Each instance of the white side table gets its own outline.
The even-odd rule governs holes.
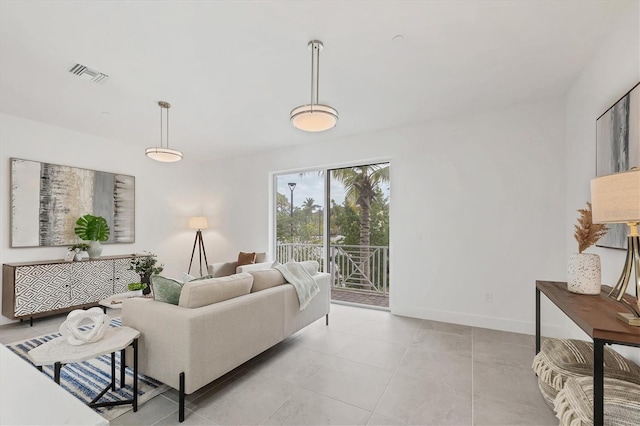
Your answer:
[[[98,302],[103,308],[106,314],[106,308],[117,309],[122,309],[122,301],[129,298],[136,297],[144,297],[141,291],[132,291],[130,292],[120,293],[112,295],[110,297],[103,299]]]
[[[94,358],[102,355],[111,354],[111,383],[95,398],[88,405],[94,408],[129,404],[133,404],[133,412],[137,411],[138,361],[138,339],[140,332],[129,327],[109,327],[103,338],[96,342],[78,346],[70,345],[64,337],[59,337],[49,341],[29,351],[28,356],[33,363],[41,370],[43,365],[54,365],[54,379],[56,383],[60,384],[60,372],[62,365],[79,362]],[[116,391],[115,353],[121,350],[121,365],[120,378],[121,388],[125,383],[125,348],[131,345],[133,346],[134,359],[133,378],[133,399],[119,401],[96,403],[110,389]]]

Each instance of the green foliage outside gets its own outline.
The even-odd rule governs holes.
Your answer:
[[[345,185],[347,197],[344,202],[338,204],[335,200],[331,200],[331,226],[330,233],[332,244],[339,245],[356,245],[363,244],[362,216],[368,218],[368,243],[363,245],[380,246],[389,246],[389,200],[384,195],[379,185],[384,182],[388,182],[388,165],[380,167],[374,165],[334,171],[334,176]],[[277,239],[278,243],[322,244],[322,236],[324,225],[323,219],[324,213],[318,201],[311,198],[305,199],[300,207],[294,205],[292,217],[289,196],[277,192],[276,199],[276,211]]]

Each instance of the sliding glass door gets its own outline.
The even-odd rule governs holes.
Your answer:
[[[389,281],[389,213],[390,199],[389,162],[330,169],[318,170],[292,174],[275,175],[275,225],[276,259],[282,263],[291,260],[319,260],[322,269],[332,274],[332,298],[346,302],[370,304],[388,307]]]

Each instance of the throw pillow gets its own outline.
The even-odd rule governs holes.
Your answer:
[[[247,273],[243,273],[229,276],[189,282],[185,283],[179,299],[179,305],[188,308],[197,308],[237,297],[244,295],[249,294],[253,283],[253,276]]]
[[[152,288],[153,286],[154,299],[157,301],[178,305],[183,284],[175,280],[158,275],[153,275],[151,278]]]
[[[252,293],[288,283],[283,277],[281,272],[275,269],[268,269],[266,270],[254,271],[249,273],[253,276],[253,285],[251,289]]]
[[[238,256],[237,265],[238,266],[246,265],[255,263],[255,261],[256,253],[254,252],[248,253],[240,252]]]
[[[265,252],[256,252],[255,263],[262,263],[267,261],[267,253]]]
[[[215,277],[212,275],[205,275],[201,277],[196,277],[191,275],[187,273],[183,273],[183,284],[189,282],[194,281],[198,281],[207,279]]]

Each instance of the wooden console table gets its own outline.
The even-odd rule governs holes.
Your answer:
[[[604,379],[604,344],[615,344],[640,347],[640,327],[632,327],[615,318],[617,313],[626,311],[623,305],[607,296],[611,288],[607,286],[602,286],[602,292],[598,295],[585,295],[575,294],[568,291],[566,282],[536,281],[536,355],[540,350],[540,296],[541,292],[560,309],[593,340],[594,347],[593,374],[594,385],[593,414],[594,425],[602,425],[604,421],[603,403],[604,393],[603,389]],[[636,299],[628,294],[625,298],[635,305]]]

